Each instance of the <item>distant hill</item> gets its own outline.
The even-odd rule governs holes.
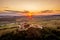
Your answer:
[[[34,16],[32,17],[36,20],[60,20],[60,15],[41,15],[37,16]]]
[[[49,20],[54,19],[60,20],[60,15],[42,15],[44,16],[40,15],[38,16],[32,16],[32,18],[36,20],[41,20],[39,19],[43,20],[41,19],[45,20]],[[26,16],[0,16],[0,21],[4,21],[5,19],[5,21],[10,20],[12,21],[13,19],[13,21],[19,19],[19,20],[24,19],[25,20],[30,19]]]

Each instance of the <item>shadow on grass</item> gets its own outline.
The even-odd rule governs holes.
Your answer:
[[[0,39],[1,40],[60,40],[60,35],[59,37],[60,33],[60,32],[53,30],[52,31],[48,30],[47,29],[47,28],[42,29],[36,28],[31,28],[33,27],[29,28],[29,29],[25,31],[24,29],[24,31],[20,31],[16,30],[14,31],[1,36]]]

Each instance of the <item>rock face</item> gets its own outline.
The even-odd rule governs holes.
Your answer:
[[[18,33],[19,31],[21,35],[25,35],[23,36],[27,38],[32,38],[41,37],[42,35],[41,36],[43,27],[42,26],[37,24],[32,24],[24,23],[20,25],[19,25],[18,29]]]
[[[43,28],[42,26],[37,24],[32,24],[24,23],[20,25],[19,24],[18,30],[21,30],[19,31],[23,30],[27,30],[31,27],[36,28],[44,29]]]

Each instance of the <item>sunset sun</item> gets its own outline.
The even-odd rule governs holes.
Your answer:
[[[32,18],[32,13],[27,13],[28,18]]]

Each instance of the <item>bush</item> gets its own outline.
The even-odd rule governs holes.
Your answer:
[[[24,39],[29,40],[39,40],[37,39],[44,40],[59,40],[60,38],[59,39],[60,35],[59,37],[56,33],[60,33],[57,31],[57,32],[54,30],[50,31],[49,29],[45,28],[44,29],[34,28],[30,27],[32,28],[29,28],[29,29],[25,31],[26,30],[22,31],[18,31],[16,30],[14,31],[1,36],[0,39],[1,40],[26,40]],[[53,33],[53,34],[52,35],[52,33]]]

